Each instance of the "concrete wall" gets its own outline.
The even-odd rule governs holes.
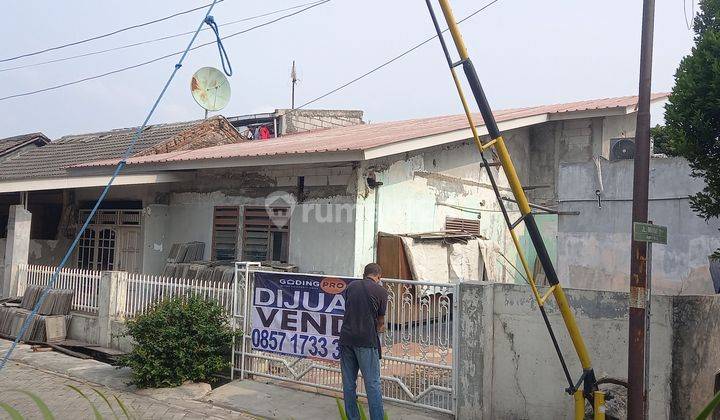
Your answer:
[[[462,337],[457,350],[459,375],[458,382],[458,407],[460,418],[513,419],[572,419],[573,399],[563,391],[568,385],[537,306],[528,286],[472,282],[460,285],[462,293],[459,299],[459,330]],[[627,378],[628,296],[624,293],[566,289],[566,294],[590,353],[597,377]],[[669,419],[673,394],[673,299],[666,296],[655,296],[652,303],[651,346],[650,419]],[[578,380],[582,370],[559,313],[552,302],[545,306],[574,381]],[[694,334],[701,334],[709,330],[707,326],[694,329]],[[687,373],[698,371],[694,368]]]
[[[580,216],[560,216],[558,231],[558,271],[561,281],[574,287],[608,290],[629,290],[630,247],[633,165],[632,159],[614,162],[602,162],[601,171],[604,190],[601,209],[598,206],[594,191],[599,187],[595,163],[565,164],[560,166],[559,190],[560,210],[580,212]],[[708,223],[696,215],[689,206],[688,196],[701,190],[705,184],[702,179],[690,177],[690,169],[683,158],[651,159],[649,217],[654,223],[668,227],[668,245],[653,245],[652,283],[655,292],[677,294],[713,293],[714,289],[710,278],[708,256],[720,247],[719,222],[713,219]]]
[[[315,110],[295,109],[293,110],[284,109],[275,111],[280,117],[280,131],[281,135],[326,128],[329,128],[363,124],[363,111],[355,110]]]
[[[672,417],[677,419],[694,418],[707,403],[712,399],[716,374],[720,371],[720,303],[720,295],[712,296],[678,296],[674,298],[673,318],[672,323],[674,332],[673,349],[673,365],[672,390],[673,394]]]
[[[624,115],[551,121],[531,127],[531,138],[529,154],[530,180],[523,185],[543,186],[547,188],[535,188],[528,191],[528,198],[535,203],[553,206],[557,204],[557,186],[560,163],[579,163],[591,161],[594,157],[599,156],[609,158],[611,138],[626,137],[634,137],[636,115],[634,114]]]
[[[495,285],[494,289],[493,414],[493,419],[540,418],[571,418],[573,399],[563,391],[568,385],[536,304],[527,286]],[[627,378],[628,323],[627,294],[581,290],[567,290],[568,299],[588,348],[597,377]],[[670,323],[672,312],[671,298],[658,296],[652,302],[653,319],[651,325],[651,391],[650,418],[657,419],[667,418],[671,397],[670,389],[672,334]],[[573,379],[577,380],[583,371],[555,304],[548,304],[546,308]]]

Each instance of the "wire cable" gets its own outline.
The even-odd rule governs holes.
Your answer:
[[[41,54],[46,52],[53,51],[81,44],[115,35],[119,33],[157,23],[177,17],[186,14],[209,7],[211,5],[206,5],[183,11],[161,18],[123,28],[107,33],[95,36],[81,40],[28,53],[8,58],[0,59],[0,62],[6,62],[16,60],[22,58]],[[218,0],[219,3],[225,0]]]
[[[1,68],[0,72],[4,72],[21,69],[29,68],[81,58],[134,47],[145,45],[183,36],[192,34],[193,30],[172,35],[168,35],[148,40],[131,43],[115,47],[64,57],[40,62],[5,68]],[[320,2],[320,1],[309,2],[286,8],[275,10],[257,15],[244,18],[218,25],[218,27],[223,27],[233,25],[244,22],[300,8]],[[204,27],[200,32],[210,30],[210,28]]]
[[[437,34],[415,45],[409,49],[359,76],[340,86],[297,107],[294,109],[301,109],[324,98],[333,94],[381,69],[409,54],[438,37]],[[494,0],[458,21],[458,24],[463,23],[491,6],[500,0]],[[446,28],[443,32],[444,33],[450,30]],[[0,98],[1,101],[4,98]]]
[[[690,19],[687,12],[687,0],[683,0],[683,9],[685,21],[688,30],[692,30],[694,28],[695,6],[695,0],[691,0],[691,14]]]
[[[0,102],[11,99],[21,97],[28,96],[44,92],[50,91],[96,79],[119,73],[147,65],[178,55],[183,53],[180,51],[159,57],[133,65],[110,71],[100,74],[83,78],[76,80],[36,90],[0,97]],[[304,12],[308,10],[328,2],[332,0],[324,0],[312,4],[298,11],[284,15],[269,21],[265,22],[235,33],[222,37],[221,40],[225,40],[251,31],[275,23],[279,21]],[[198,45],[189,49],[192,51],[206,46],[215,44],[216,40]]]
[[[231,64],[228,56],[219,33],[218,25],[215,21],[213,16],[209,15],[205,18],[205,22],[213,31],[215,35],[220,57],[221,62],[223,70],[228,77],[231,77],[233,73]]]
[[[216,3],[223,0],[213,0],[213,3],[209,5],[208,11],[195,32],[193,36],[173,70],[142,124],[136,131],[131,141],[107,184],[101,193],[93,208],[58,266],[55,270],[52,277],[31,312],[26,318],[17,336],[10,347],[6,352],[0,363],[0,371],[4,368],[17,345],[25,334],[30,324],[47,296],[49,291],[54,285],[58,278],[60,271],[65,265],[74,251],[83,234],[88,227],[115,180],[124,167],[128,158],[133,154],[134,147],[141,136],[144,129],[160,103],[170,84],[181,67],[200,31],[204,23],[204,19],[209,15]]]

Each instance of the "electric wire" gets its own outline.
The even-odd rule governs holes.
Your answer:
[[[57,85],[31,91],[0,97],[0,101],[3,101],[15,98],[27,96],[54,90],[73,85],[119,73],[144,66],[175,56],[182,54],[182,51],[172,53],[139,63],[92,76],[90,76]],[[279,17],[274,19],[228,35],[221,38],[222,41],[251,31],[275,23],[279,21],[304,12],[308,10],[328,2],[332,0],[324,0],[312,4],[302,9]],[[215,40],[192,47],[191,51],[210,45],[217,44]]]
[[[8,58],[0,59],[0,62],[6,62],[16,60],[22,58],[41,54],[46,52],[53,51],[81,44],[115,35],[119,33],[157,23],[167,20],[202,9],[210,7],[210,4],[201,6],[191,9],[175,13],[165,17],[126,27],[107,33],[95,36],[81,40],[52,47]],[[225,0],[218,0],[219,3]]]
[[[694,26],[695,6],[695,0],[691,0],[691,14],[690,19],[687,12],[687,0],[683,0],[683,9],[685,21],[688,30],[692,30]]]
[[[331,95],[360,80],[389,65],[394,62],[409,54],[428,43],[437,38],[437,34],[415,45],[409,49],[359,76],[336,88],[324,94],[304,103],[294,109],[301,109],[326,97]],[[458,21],[456,22],[459,24],[468,20],[501,0],[494,0],[471,13]],[[450,29],[446,29],[441,32],[444,33]]]
[[[100,195],[93,208],[87,217],[83,225],[76,235],[73,241],[53,274],[44,291],[41,295],[31,313],[27,316],[17,336],[8,350],[0,361],[0,371],[4,368],[17,345],[25,334],[30,324],[58,278],[60,271],[65,265],[74,251],[81,238],[91,222],[110,189],[113,183],[126,164],[126,160],[132,155],[135,146],[148,122],[154,113],[172,81],[182,65],[198,35],[206,19],[209,15],[216,3],[223,0],[213,0],[213,3],[210,5],[204,18],[201,22],[179,60],[147,115],[141,126],[137,128],[133,137],[116,168]]]
[[[16,66],[12,67],[0,68],[0,72],[4,72],[21,69],[36,67],[49,64],[67,61],[90,56],[102,54],[109,52],[116,51],[149,44],[192,34],[193,30],[172,35],[169,35],[143,41],[136,42],[114,47],[65,57],[34,63]],[[300,8],[320,2],[321,1],[314,1],[286,8],[275,10],[252,16],[232,21],[217,26],[223,27],[261,18],[288,11]],[[200,32],[210,30],[212,28],[205,27]]]

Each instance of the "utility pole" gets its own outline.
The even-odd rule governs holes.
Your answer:
[[[295,86],[297,82],[297,77],[295,64],[295,60],[293,60],[292,68],[291,73],[292,88],[291,99],[291,109],[295,109]]]
[[[628,373],[628,393],[627,418],[631,420],[647,419],[647,387],[645,374],[646,330],[648,322],[646,316],[646,303],[650,293],[647,289],[647,275],[648,271],[647,258],[648,243],[637,241],[633,234],[631,246],[631,264],[629,318]],[[654,19],[655,0],[643,0],[643,7],[639,83],[638,110],[636,127],[635,146],[632,219],[633,223],[647,223],[648,215],[649,165],[650,155],[650,105]]]

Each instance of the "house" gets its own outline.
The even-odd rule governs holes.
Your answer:
[[[18,154],[20,154],[35,148],[44,146],[50,141],[43,133],[30,133],[6,138],[0,139],[0,162]]]
[[[297,132],[258,142],[226,131],[218,146],[203,140],[196,125],[150,127],[142,138],[162,129],[174,132],[152,145],[143,146],[129,160],[72,260],[75,266],[161,273],[174,243],[203,242],[205,260],[274,260],[294,264],[300,271],[355,276],[378,254],[376,237],[381,233],[400,235],[442,231],[459,223],[479,232],[484,268],[490,281],[523,282],[515,268],[520,265],[463,115],[458,115],[371,124],[349,124],[343,127]],[[576,212],[558,211],[558,178],[563,164],[592,163],[596,156],[611,160],[618,140],[633,138],[637,98],[630,96],[496,111],[496,117],[530,201],[553,209],[536,217],[552,258],[557,260],[558,220],[577,217]],[[55,239],[32,240],[30,248],[43,249],[29,261],[55,262],[122,156],[122,147],[116,147],[113,152],[55,164],[63,153],[79,154],[85,148],[99,148],[103,134],[83,142],[74,136],[58,140],[57,152],[47,146],[42,159],[58,167],[52,177],[37,179],[26,175],[30,161],[17,160],[10,168],[0,168],[0,193],[56,194],[64,209]],[[502,192],[511,195],[500,166],[490,159]],[[520,241],[532,265],[536,258],[528,236],[520,232]],[[304,111],[284,110],[281,118],[291,120]],[[217,117],[217,123],[239,127],[242,123]],[[662,101],[667,94],[655,94],[652,101]],[[485,127],[478,125],[479,134],[486,136]],[[189,145],[172,139],[182,136]],[[511,212],[518,212],[512,203],[507,204]]]

